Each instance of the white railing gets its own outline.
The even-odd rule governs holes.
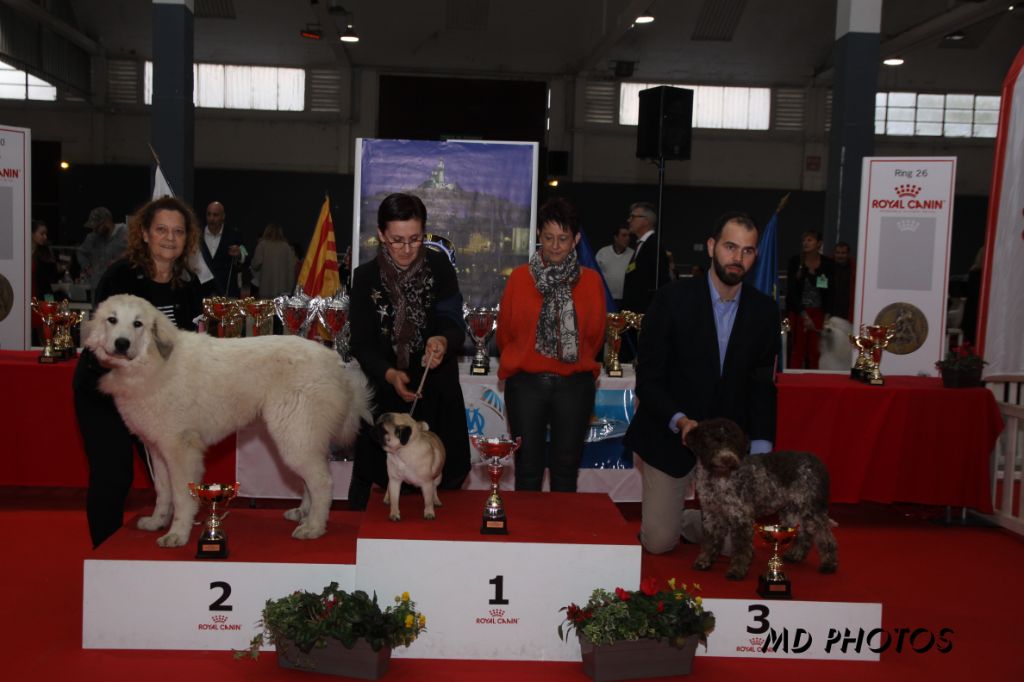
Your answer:
[[[985,384],[995,395],[1004,423],[1004,430],[997,441],[990,460],[990,493],[992,497],[993,511],[992,521],[1020,535],[1024,535],[1024,503],[1014,505],[1015,497],[1019,497],[1024,465],[1024,376],[1020,375],[985,376]]]

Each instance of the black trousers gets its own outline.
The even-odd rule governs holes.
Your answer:
[[[521,436],[522,443],[515,456],[515,490],[540,491],[546,465],[550,470],[550,489],[557,492],[575,492],[581,455],[594,405],[596,387],[594,375],[588,371],[564,377],[559,375],[522,373],[516,374],[506,380],[505,399],[511,436]]]
[[[74,381],[74,405],[89,469],[86,512],[90,535],[95,548],[122,527],[125,505],[132,485],[134,472],[134,453],[137,447],[141,453],[141,446],[124,423],[111,397],[100,392],[96,386],[99,374],[93,357],[87,352],[80,358]]]

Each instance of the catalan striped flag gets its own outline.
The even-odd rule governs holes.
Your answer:
[[[330,213],[329,197],[325,197],[311,242],[308,248],[297,282],[307,295],[329,297],[334,295],[340,287],[339,269],[333,223]]]

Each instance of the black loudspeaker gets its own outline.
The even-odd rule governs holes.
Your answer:
[[[691,148],[693,90],[662,86],[644,90],[639,93],[639,109],[636,157],[644,159],[690,159]]]

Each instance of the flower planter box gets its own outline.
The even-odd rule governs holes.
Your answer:
[[[978,387],[982,385],[982,367],[974,369],[959,369],[945,368],[941,369],[942,382],[944,387],[953,388],[963,388]]]
[[[388,671],[391,655],[391,648],[383,645],[379,651],[374,652],[366,640],[358,640],[351,649],[346,648],[339,640],[329,639],[325,648],[314,648],[308,653],[304,653],[288,640],[281,641],[276,644],[278,665],[284,668],[364,679],[377,680]]]
[[[680,648],[673,646],[666,640],[641,639],[634,641],[620,641],[610,645],[594,645],[583,633],[579,634],[584,673],[596,682],[642,679],[654,677],[686,675],[690,673],[699,640],[696,635],[688,637],[684,646]]]

